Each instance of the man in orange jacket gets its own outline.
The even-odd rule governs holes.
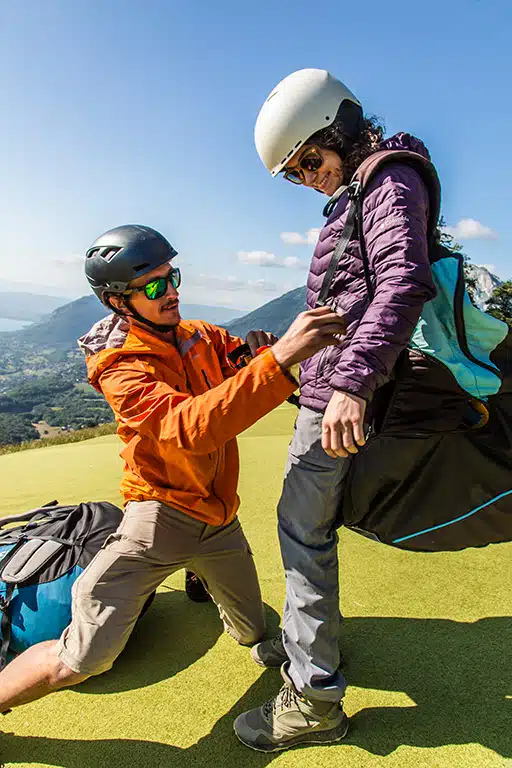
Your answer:
[[[127,225],[113,229],[96,240],[86,255],[86,275],[95,294],[114,312],[95,325],[79,342],[86,356],[89,381],[106,399],[114,411],[123,448],[124,471],[121,488],[126,503],[123,521],[73,586],[72,620],[58,641],[43,642],[28,649],[0,672],[0,713],[109,669],[124,646],[149,595],[170,574],[187,567],[199,576],[217,605],[226,630],[241,644],[255,644],[264,633],[263,605],[252,555],[236,515],[239,504],[237,489],[239,466],[236,436],[287,399],[298,386],[288,369],[324,347],[338,343],[336,336],[345,332],[342,319],[325,307],[300,314],[279,341],[261,331],[251,332],[247,340],[254,355],[259,347],[275,343],[238,372],[228,357],[242,342],[223,329],[198,321],[181,321],[177,296],[181,273],[170,264],[176,252],[162,235],[148,227]]]

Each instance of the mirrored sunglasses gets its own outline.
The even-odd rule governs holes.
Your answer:
[[[131,289],[126,293],[139,292],[143,292],[148,300],[156,300],[161,298],[167,294],[169,282],[175,290],[181,285],[181,273],[179,268],[171,268],[167,275],[155,279],[140,287]]]
[[[319,170],[323,164],[324,160],[318,150],[311,146],[300,159],[297,167],[289,170],[284,169],[284,177],[286,180],[299,185],[305,183],[305,178],[304,171],[315,172]]]

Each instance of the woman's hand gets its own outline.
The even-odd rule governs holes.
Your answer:
[[[364,445],[365,441],[363,425],[366,408],[366,401],[355,395],[344,392],[334,391],[324,415],[322,425],[322,446],[326,453],[333,458],[342,457],[357,453],[358,447]]]

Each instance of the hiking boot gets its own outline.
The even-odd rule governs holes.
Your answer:
[[[202,602],[206,602],[211,600],[210,596],[199,577],[192,572],[186,570],[185,581],[185,590],[187,595],[192,601],[201,603]]]
[[[239,716],[234,723],[235,734],[244,745],[261,752],[271,752],[284,750],[300,744],[325,744],[339,741],[346,735],[348,728],[348,719],[343,710],[341,702],[332,702],[309,699],[301,695],[295,688],[287,673],[288,662],[280,670],[285,683],[275,698],[265,703],[262,707],[251,710]]]
[[[258,643],[252,647],[250,653],[253,660],[259,665],[265,667],[272,667],[276,668],[280,667],[289,660],[283,644],[281,632],[278,636]]]

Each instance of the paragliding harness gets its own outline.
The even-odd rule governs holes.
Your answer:
[[[400,150],[374,152],[360,167],[348,189],[350,204],[346,223],[324,279],[317,304],[328,304],[328,294],[338,263],[355,231],[359,242],[369,300],[375,295],[363,231],[362,202],[369,180],[386,164],[400,162],[415,168],[428,189],[430,204],[428,228],[430,262],[437,296],[426,303],[407,348],[400,355],[389,383],[378,389],[369,408],[370,424],[367,442],[352,459],[339,512],[339,524],[396,547],[420,551],[448,551],[512,540],[512,335],[507,325],[474,306],[465,290],[463,257],[441,245],[436,231],[440,207],[440,185],[434,166],[419,154]]]
[[[61,507],[54,501],[22,514],[0,519],[0,602],[1,620],[0,671],[17,654],[34,644],[59,637],[71,620],[71,586],[104,544],[108,536],[116,531],[124,513],[109,502],[90,502]],[[148,608],[152,595],[144,609]]]

